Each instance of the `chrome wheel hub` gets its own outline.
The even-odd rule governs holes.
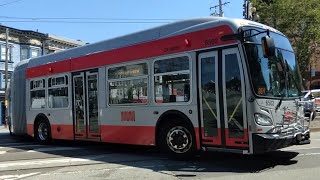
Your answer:
[[[43,141],[47,140],[48,136],[48,128],[46,124],[44,123],[40,123],[38,127],[38,136],[41,141]]]
[[[167,143],[169,147],[173,152],[178,153],[184,153],[188,151],[191,147],[192,143],[192,137],[190,132],[185,128],[180,126],[176,126],[171,129],[170,130],[167,134]]]

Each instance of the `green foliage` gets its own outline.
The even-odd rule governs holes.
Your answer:
[[[296,55],[299,65],[302,77],[306,79],[310,78],[308,76],[309,66],[317,48],[320,41],[320,5],[319,0],[272,0],[274,1],[266,0],[254,0],[252,2],[257,9],[257,11],[260,17],[260,22],[266,24],[275,28],[279,30],[288,36],[295,50]],[[317,61],[315,58],[313,61]],[[320,63],[318,62],[312,62],[315,63]]]

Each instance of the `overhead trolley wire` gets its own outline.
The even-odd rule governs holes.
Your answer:
[[[22,17],[4,16],[0,16],[0,18],[9,19],[16,19],[33,20],[100,20],[117,21],[173,21],[180,20],[182,19],[166,18],[109,18],[91,17],[93,18],[81,17]]]
[[[10,21],[0,21],[3,22],[9,22],[30,23],[61,23],[80,24],[126,24],[140,24],[138,23],[142,24],[153,23],[153,24],[158,23],[164,24],[165,23],[170,23],[170,21],[162,22],[164,21],[38,21],[22,20],[12,21],[8,20]]]
[[[2,4],[0,4],[0,8],[2,6],[4,6],[15,3],[22,1],[24,0],[16,0],[14,1],[9,2]]]
[[[143,18],[131,18],[133,19],[127,18],[89,18],[69,17],[20,17],[4,16],[0,16],[0,19],[6,19],[8,20],[3,20],[0,22],[4,22],[31,23],[62,23],[79,24],[83,23],[88,24],[136,24],[160,23],[163,24],[172,22],[173,21],[182,20],[180,19],[163,19],[149,18],[151,19]]]

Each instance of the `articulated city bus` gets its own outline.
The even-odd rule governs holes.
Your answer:
[[[198,150],[213,150],[249,154],[261,153],[289,146],[296,141],[309,139],[309,130],[305,122],[301,102],[301,78],[293,50],[287,37],[277,30],[259,23],[238,19],[210,17],[182,21],[104,41],[20,62],[15,69],[12,79],[11,104],[12,131],[16,134],[28,134],[44,144],[53,139],[80,140],[139,145],[158,146],[163,150],[176,156],[187,156]]]

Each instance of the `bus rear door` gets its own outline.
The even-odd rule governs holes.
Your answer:
[[[79,72],[73,73],[73,84],[72,82],[73,90],[73,109],[74,121],[75,139],[79,139],[100,140],[100,126],[98,108],[98,70],[91,70],[89,71]]]

